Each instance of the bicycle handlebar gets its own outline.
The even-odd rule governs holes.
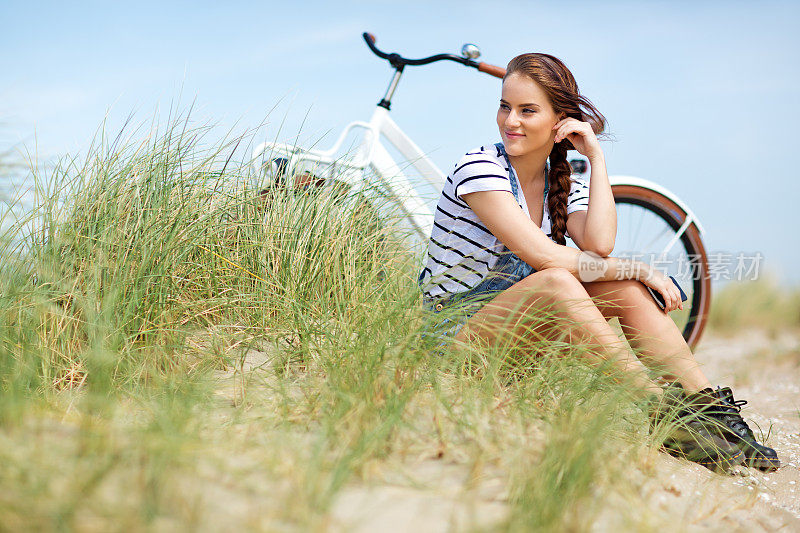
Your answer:
[[[477,68],[479,71],[501,79],[505,76],[506,70],[505,68],[497,66],[482,62],[477,64]]]
[[[497,66],[482,62],[477,62],[470,59],[452,54],[438,54],[420,59],[411,59],[405,58],[396,53],[387,54],[378,49],[375,45],[376,37],[370,33],[364,32],[362,35],[365,41],[372,52],[379,57],[388,61],[396,69],[401,70],[407,65],[415,66],[429,64],[438,61],[446,60],[453,61],[468,66],[495,77],[502,78],[505,74],[505,69]]]

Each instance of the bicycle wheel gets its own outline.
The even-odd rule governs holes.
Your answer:
[[[705,248],[696,225],[691,224],[675,243],[670,245],[687,216],[684,210],[667,197],[652,190],[637,186],[620,184],[612,186],[618,215],[618,229],[614,257],[628,257],[649,263],[675,278],[684,290],[687,296],[683,311],[674,311],[671,316],[681,331],[688,345],[692,348],[696,346],[706,325],[711,297],[711,285],[708,273],[708,260]]]

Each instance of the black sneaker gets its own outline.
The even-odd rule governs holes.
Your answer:
[[[757,442],[754,433],[740,415],[741,408],[746,404],[747,400],[735,400],[729,387],[721,388],[717,387],[715,391],[705,390],[720,402],[705,412],[724,422],[729,430],[725,437],[744,452],[746,465],[767,471],[772,471],[780,468],[780,461],[775,450]]]
[[[664,423],[670,427],[669,433],[662,444],[663,448],[672,455],[695,462],[715,471],[725,471],[744,462],[745,456],[743,452],[725,438],[723,425],[719,422],[703,415],[692,405],[680,385],[667,388],[660,399],[655,400],[650,412],[651,428]]]

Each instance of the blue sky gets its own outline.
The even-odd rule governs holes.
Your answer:
[[[502,65],[519,52],[542,51],[561,57],[572,70],[584,92],[608,118],[613,141],[603,142],[610,173],[640,176],[667,186],[693,207],[706,228],[709,251],[764,253],[764,267],[789,282],[800,283],[800,247],[795,233],[800,217],[794,203],[800,191],[796,142],[800,94],[800,4],[793,2],[570,2],[570,10],[561,2],[304,2],[297,7],[285,2],[46,3],[0,1],[0,48],[0,149],[14,145],[35,148],[42,159],[84,150],[106,115],[112,131],[132,112],[143,122],[176,102],[195,103],[194,119],[242,129],[267,121],[263,137],[274,137],[281,122],[287,135],[302,129],[306,138],[333,137],[348,121],[368,118],[390,79],[389,68],[370,53],[359,36],[363,30],[376,34],[380,47],[412,57],[447,51],[457,53],[465,41],[479,44],[486,62]],[[494,117],[499,93],[498,80],[454,64],[406,69],[392,107],[393,118],[445,170],[469,148],[497,139]]]

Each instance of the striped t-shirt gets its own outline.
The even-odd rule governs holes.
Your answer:
[[[502,152],[495,144],[489,144],[473,150],[464,155],[447,178],[437,206],[425,264],[420,276],[420,285],[426,298],[432,298],[462,292],[472,288],[482,281],[493,267],[504,250],[504,246],[484,225],[464,200],[463,195],[474,192],[498,190],[512,192],[508,165]],[[571,188],[568,198],[567,213],[588,209],[589,187],[585,180],[573,174]],[[551,222],[545,198],[541,229],[550,238]],[[526,214],[530,215],[524,195],[519,191],[518,203]]]

